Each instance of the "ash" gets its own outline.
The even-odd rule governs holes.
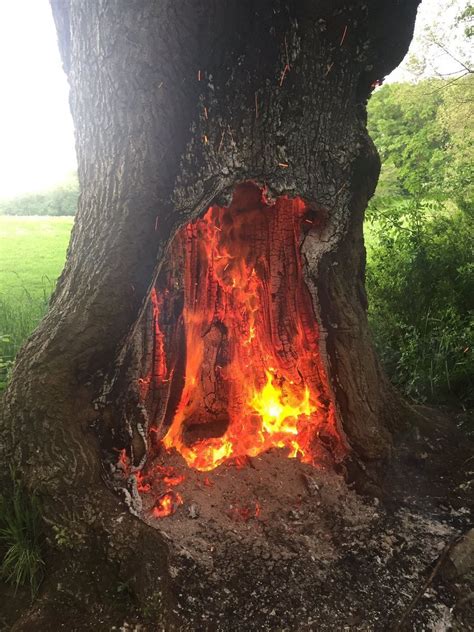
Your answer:
[[[422,489],[426,476],[398,459],[387,474],[392,484],[390,504],[358,494],[330,468],[315,468],[293,459],[282,458],[281,451],[274,450],[239,465],[223,465],[210,472],[201,472],[185,467],[179,456],[167,457],[167,463],[186,478],[178,487],[182,504],[177,505],[173,514],[165,518],[153,517],[153,494],[144,494],[141,518],[160,531],[169,548],[169,569],[176,598],[176,613],[183,622],[181,630],[213,630],[220,631],[393,630],[448,543],[465,530],[469,517],[466,508],[447,501],[440,505]],[[470,613],[460,624],[454,608],[456,596],[451,588],[436,580],[431,583],[411,615],[406,629],[431,630],[470,629]]]

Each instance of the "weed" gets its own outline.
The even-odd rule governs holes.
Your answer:
[[[152,595],[149,596],[145,604],[141,608],[141,613],[144,618],[149,621],[158,621],[163,612],[163,597],[161,592],[157,591]]]
[[[73,550],[81,547],[85,541],[85,534],[73,513],[68,513],[68,517],[64,516],[63,519],[66,518],[65,522],[62,524],[57,523],[52,526],[55,547],[61,550]]]

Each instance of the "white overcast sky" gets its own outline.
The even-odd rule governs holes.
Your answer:
[[[60,182],[76,168],[73,129],[68,103],[68,86],[61,65],[57,44],[55,29],[48,0],[0,0],[0,81],[1,89],[0,110],[0,198],[51,187]],[[433,19],[434,15],[451,4],[453,0],[423,0],[417,22],[417,31]],[[395,71],[393,78],[400,80],[406,78],[401,71]],[[462,4],[464,0],[455,0],[456,5]]]

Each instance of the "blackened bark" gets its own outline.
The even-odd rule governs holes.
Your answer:
[[[71,108],[75,124],[81,197],[65,268],[44,321],[20,352],[5,400],[1,448],[44,497],[46,519],[55,524],[70,523],[71,507],[82,535],[114,538],[118,547],[105,553],[104,560],[138,567],[149,592],[162,588],[163,577],[149,579],[146,563],[162,565],[166,553],[151,546],[149,530],[129,517],[117,523],[118,503],[102,483],[96,435],[113,411],[105,411],[100,421],[93,403],[102,389],[104,376],[112,372],[132,326],[136,324],[169,242],[179,226],[200,214],[213,201],[226,204],[235,184],[249,179],[265,185],[273,195],[299,195],[325,219],[320,228],[309,233],[302,244],[306,279],[322,336],[321,351],[334,393],[340,426],[355,456],[370,460],[387,456],[391,445],[390,431],[398,426],[403,407],[380,370],[368,333],[364,279],[363,212],[378,178],[379,160],[365,127],[365,104],[373,85],[400,61],[409,46],[418,0],[278,1],[114,0],[51,0],[63,61],[71,87]]]

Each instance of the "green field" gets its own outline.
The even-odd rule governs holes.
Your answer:
[[[0,388],[4,382],[6,370],[21,344],[36,326],[45,312],[49,298],[63,267],[74,217],[29,216],[31,217],[0,216]]]

